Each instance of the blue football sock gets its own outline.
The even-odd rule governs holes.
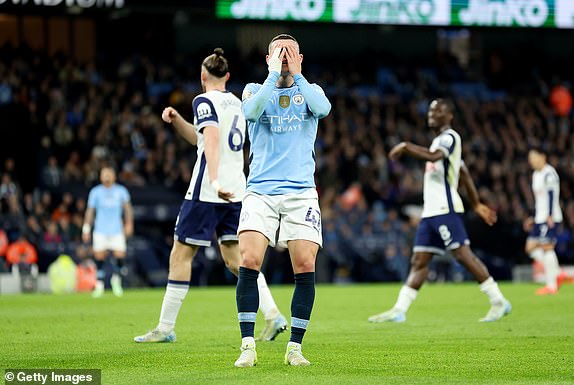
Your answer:
[[[314,302],[315,292],[315,272],[308,272],[306,273],[295,274],[295,288],[291,305],[291,332],[290,341],[292,342],[301,343],[310,319],[311,314]]]
[[[254,331],[257,311],[259,306],[259,296],[257,282],[259,271],[243,267],[239,267],[238,281],[236,291],[236,298],[238,313],[238,317],[240,325],[241,333],[242,338],[254,336]]]

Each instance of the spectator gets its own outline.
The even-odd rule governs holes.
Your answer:
[[[48,159],[48,163],[42,171],[42,182],[44,186],[50,189],[57,188],[62,184],[63,180],[63,175],[62,171],[58,165],[57,157],[51,155]]]
[[[6,255],[6,259],[9,265],[35,265],[38,261],[37,253],[35,247],[31,243],[27,241],[24,235],[21,235],[18,240],[10,244],[7,249]]]

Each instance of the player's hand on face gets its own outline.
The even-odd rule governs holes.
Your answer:
[[[273,50],[269,58],[268,63],[268,68],[269,72],[276,72],[281,73],[282,65],[283,58],[285,57],[285,51],[282,44],[277,44]]]
[[[229,202],[235,197],[233,193],[224,191],[220,189],[218,192],[218,197],[225,200]]]
[[[163,110],[162,115],[162,120],[167,123],[172,123],[175,118],[179,115],[177,111],[172,107],[167,107]]]
[[[293,43],[287,43],[285,46],[286,55],[289,72],[292,76],[294,76],[301,73],[302,69],[301,68],[301,62],[302,62],[300,54],[298,53],[297,46]]]
[[[484,222],[490,226],[493,226],[497,221],[497,216],[496,211],[481,203],[479,203],[474,209],[477,215],[479,215]]]
[[[534,220],[533,217],[529,217],[524,221],[523,226],[523,230],[526,232],[530,232],[532,229],[534,224]]]
[[[389,153],[389,158],[392,160],[396,160],[402,155],[406,148],[406,144],[405,142],[401,142],[393,147]]]

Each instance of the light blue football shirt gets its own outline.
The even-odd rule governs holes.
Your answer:
[[[314,145],[317,133],[318,121],[329,113],[331,106],[322,89],[317,85],[308,83],[302,75],[296,75],[294,85],[286,88],[277,88],[276,84],[279,74],[272,71],[263,85],[251,83],[246,86],[243,93],[243,110],[248,122],[248,132],[251,143],[250,154],[249,175],[247,181],[247,191],[268,195],[298,193],[310,188],[315,188],[314,176],[315,166]]]
[[[91,189],[88,198],[87,207],[95,209],[94,233],[106,235],[112,235],[123,234],[123,223],[122,219],[123,207],[125,203],[130,201],[130,196],[128,190],[123,186],[118,184],[114,184],[107,189],[102,183]]]

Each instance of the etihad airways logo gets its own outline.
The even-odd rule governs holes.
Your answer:
[[[294,114],[279,116],[281,115],[262,115],[259,120],[260,124],[269,125],[270,132],[277,133],[284,133],[296,131],[303,129],[303,122],[309,121],[309,115],[306,113],[300,113],[298,114]]]
[[[306,113],[300,113],[298,114],[294,114],[282,116],[276,115],[262,115],[259,120],[261,124],[289,124],[298,123],[304,122],[309,120],[309,115]]]

